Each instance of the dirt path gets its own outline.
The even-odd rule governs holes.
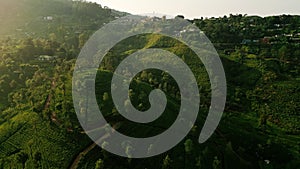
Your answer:
[[[90,145],[77,155],[75,159],[72,163],[72,164],[69,169],[75,169],[77,168],[79,163],[81,159],[93,149],[98,145],[95,143],[93,143]],[[100,138],[97,142],[101,142],[102,141],[110,136],[110,134],[106,134]]]
[[[111,136],[108,132],[107,134],[103,135],[101,138],[96,141],[96,143],[94,142],[88,146],[81,152],[77,155],[75,159],[72,163],[72,165],[68,168],[71,169],[77,169],[79,163],[82,158],[97,146],[97,143],[101,142],[107,138]],[[121,124],[117,123],[112,127],[116,130],[121,126],[119,125]],[[103,127],[99,127],[101,128],[105,128],[105,126],[101,126]]]
[[[51,92],[50,92],[47,97],[44,107],[44,110],[47,110],[49,108],[51,100],[52,100],[52,96]],[[53,79],[51,83],[51,90],[54,90],[56,87],[56,79]]]

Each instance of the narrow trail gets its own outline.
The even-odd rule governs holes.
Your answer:
[[[43,110],[48,110],[50,106],[50,104],[52,100],[53,94],[50,92],[53,91],[56,87],[56,80],[57,80],[56,78],[52,78],[51,82],[50,91],[47,96],[46,101],[45,101]],[[41,141],[39,137],[35,137],[35,139],[37,142],[37,146],[40,151],[41,151],[42,155],[42,159],[46,159],[45,155],[44,155],[46,151],[43,147],[41,143]],[[50,168],[51,164],[46,160],[44,160],[45,162],[44,166],[42,163],[41,166],[43,168]],[[34,129],[35,133],[37,133],[37,129],[35,126]],[[42,117],[38,116],[39,117],[41,121],[43,121]],[[33,134],[33,136],[35,136],[38,134]]]
[[[101,142],[111,136],[111,134],[109,133],[107,133],[104,135],[95,142],[94,142],[88,146],[82,151],[78,154],[70,166],[69,169],[77,169],[79,163],[82,158],[97,146],[98,146],[97,143]],[[120,127],[119,123],[117,123],[112,127],[116,130]],[[101,126],[103,127],[99,127],[104,129],[105,127],[106,126]]]
[[[92,150],[97,146],[97,143],[93,143],[88,146],[81,152],[78,154],[70,167],[70,169],[76,169],[81,159]],[[51,101],[52,101],[53,94],[50,92],[47,97],[46,101],[44,105],[44,110],[45,110],[49,109]],[[56,80],[54,77],[51,82],[51,91],[55,89],[56,87]],[[110,134],[108,133],[104,135],[96,142],[100,142],[104,140],[109,137],[110,137]],[[114,128],[117,129],[118,127],[118,125],[115,125]],[[105,126],[103,126],[99,128],[105,128]],[[53,122],[53,119],[52,120]]]
[[[79,163],[81,159],[97,146],[98,146],[97,143],[101,142],[111,136],[108,132],[107,134],[103,135],[101,138],[96,141],[96,143],[94,142],[86,147],[84,150],[77,154],[76,158],[74,160],[70,166],[69,169],[77,169]],[[119,127],[120,128],[122,122],[117,122],[113,127],[116,131]],[[157,128],[164,129],[168,129],[166,128],[154,126],[151,126],[144,124],[146,126]],[[221,137],[226,139],[226,137],[218,130],[217,129],[218,135],[219,133]],[[98,129],[105,128],[105,126],[101,126],[103,127],[96,128]],[[88,131],[84,133],[88,133],[90,131]],[[96,130],[94,128],[94,130],[90,130],[92,131]]]
[[[72,164],[69,169],[75,169],[77,168],[79,163],[81,159],[93,149],[98,145],[95,143],[93,143],[90,145],[77,155],[75,159],[72,163]],[[106,134],[100,138],[97,142],[101,142],[102,141],[110,136],[110,134]]]
[[[44,110],[47,110],[49,108],[51,100],[52,100],[52,96],[51,92],[48,94],[44,107]],[[56,79],[53,78],[52,82],[51,83],[51,91],[54,90],[56,87]]]

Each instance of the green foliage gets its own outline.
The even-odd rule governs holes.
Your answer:
[[[20,152],[16,154],[16,161],[20,163],[21,165],[22,163],[22,168],[24,169],[25,168],[25,164],[28,159],[28,154],[27,154],[23,152]]]
[[[222,59],[228,82],[228,93],[226,110],[222,121],[216,132],[208,142],[202,145],[195,144],[210,105],[210,84],[206,70],[193,51],[179,41],[157,34],[143,34],[125,39],[108,52],[99,68],[96,81],[96,91],[99,107],[112,126],[120,126],[119,131],[129,136],[142,137],[150,137],[163,132],[170,127],[176,118],[180,105],[180,91],[174,79],[166,72],[153,69],[145,70],[135,76],[130,86],[129,98],[124,105],[133,104],[138,110],[145,111],[151,106],[148,100],[149,93],[154,89],[160,89],[166,93],[168,101],[166,110],[160,118],[150,124],[137,124],[123,118],[114,106],[111,96],[110,82],[112,78],[112,73],[123,59],[140,49],[147,48],[161,48],[172,52],[182,59],[191,68],[199,84],[201,102],[197,125],[184,141],[165,154],[143,160],[131,159],[133,146],[124,143],[124,150],[130,159],[118,157],[98,147],[86,153],[79,162],[78,168],[141,168],[146,166],[150,168],[170,168],[174,169],[189,168],[215,169],[248,168],[269,168],[280,169],[297,168],[299,164],[299,100],[299,43],[294,40],[298,38],[300,21],[299,16],[286,15],[266,17],[235,15],[220,18],[196,19],[192,21],[209,37],[216,47]],[[115,13],[95,3],[61,0],[32,0],[22,1],[0,1],[0,16],[4,16],[0,22],[7,26],[0,28],[0,35],[11,35],[0,39],[0,168],[68,168],[78,154],[89,145],[90,141],[82,131],[75,114],[72,99],[72,73],[76,57],[90,35],[100,27],[124,13]],[[86,107],[80,104],[82,113],[86,113]],[[149,151],[156,147],[154,143],[149,147]]]
[[[104,169],[104,163],[102,159],[100,159],[96,162],[95,167],[95,169]]]
[[[162,169],[170,169],[171,167],[172,160],[170,158],[168,154],[163,161]]]
[[[187,139],[184,144],[185,146],[185,152],[189,154],[190,153],[192,152],[193,148],[193,141],[191,139]]]
[[[221,161],[217,159],[219,158],[216,156],[215,155],[213,162],[212,167],[213,165],[213,169],[221,169]]]

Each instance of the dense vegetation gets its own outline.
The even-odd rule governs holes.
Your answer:
[[[201,87],[201,108],[197,122],[187,137],[177,146],[164,154],[146,159],[122,158],[109,153],[96,146],[92,142],[82,131],[75,114],[71,95],[72,75],[76,57],[90,35],[103,25],[125,14],[104,8],[97,4],[78,1],[58,0],[38,0],[10,1],[0,0],[0,21],[5,24],[0,29],[0,168],[73,168],[122,169],[146,168],[228,169],[238,168],[265,169],[297,169],[300,165],[300,118],[299,114],[300,96],[299,74],[300,44],[300,16],[283,15],[266,17],[239,15],[231,15],[218,18],[203,18],[190,21],[199,27],[212,41],[221,57],[226,73],[228,84],[227,103],[222,121],[214,135],[206,143],[199,145],[197,141],[209,104],[210,86],[205,69],[188,47],[175,40],[164,36],[147,34],[126,39],[114,47],[105,58],[103,64],[99,66],[97,86],[96,90],[100,108],[112,125],[118,125],[118,131],[132,136],[143,137],[153,136],[166,130],[173,122],[179,107],[180,95],[175,81],[168,73],[158,70],[146,70],[137,75],[131,84],[130,96],[133,104],[138,110],[146,110],[150,106],[147,98],[150,91],[155,88],[160,88],[167,94],[168,104],[165,113],[157,120],[146,125],[136,124],[121,117],[114,107],[110,94],[110,83],[104,83],[103,79],[110,82],[113,70],[128,55],[142,48],[161,48],[173,52],[184,60],[193,71]],[[130,147],[126,147],[130,158]]]

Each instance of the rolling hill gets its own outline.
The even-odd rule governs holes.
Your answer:
[[[146,70],[138,74],[131,83],[130,90],[131,101],[137,110],[146,110],[151,106],[147,98],[151,90],[158,88],[165,92],[168,100],[167,108],[160,118],[148,124],[138,124],[126,119],[117,112],[110,95],[110,83],[113,71],[124,58],[140,49],[149,48],[162,48],[175,54],[187,63],[194,73],[201,87],[201,109],[196,123],[186,138],[175,147],[164,154],[145,159],[124,158],[109,153],[94,144],[82,129],[77,119],[72,100],[72,78],[75,61],[81,49],[92,33],[108,22],[127,14],[103,7],[99,4],[80,1],[60,0],[0,0],[0,20],[3,25],[0,29],[0,168],[79,168],[138,169],[146,167],[150,169],[164,168],[181,169],[230,169],[234,168],[265,169],[297,169],[300,164],[299,87],[299,61],[300,55],[299,40],[300,16],[285,15],[268,17],[233,15],[221,18],[197,19],[191,21],[205,32],[217,49],[225,69],[228,86],[227,103],[223,117],[214,135],[205,144],[198,144],[198,138],[210,105],[210,83],[206,71],[201,62],[196,60],[193,52],[185,45],[171,38],[155,34],[145,34],[128,38],[118,44],[105,55],[104,63],[99,66],[96,82],[96,91],[99,108],[104,112],[105,117],[116,130],[130,136],[141,137],[149,137],[165,131],[175,121],[180,104],[180,96],[178,87],[174,79],[166,72],[153,69]],[[105,131],[105,126],[96,126],[100,132]],[[125,147],[130,156],[130,147]]]

